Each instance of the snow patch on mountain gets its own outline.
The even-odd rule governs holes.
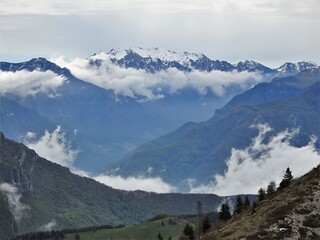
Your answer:
[[[183,53],[179,53],[172,51],[160,48],[155,48],[147,49],[139,47],[132,47],[134,48],[120,49],[112,49],[109,53],[110,57],[119,60],[125,57],[129,52],[133,52],[139,55],[144,58],[151,58],[152,60],[156,60],[158,59],[162,61],[168,62],[172,62],[174,61],[180,63],[181,65],[185,65],[185,64],[190,62],[190,60],[191,60],[195,61],[205,56],[203,54],[189,53],[185,52]]]

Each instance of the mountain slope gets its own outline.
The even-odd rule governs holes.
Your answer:
[[[320,68],[315,68],[303,71],[298,73],[297,75],[273,79],[270,83],[262,83],[255,86],[251,89],[241,94],[236,96],[223,107],[216,111],[216,114],[221,114],[226,112],[237,106],[245,105],[250,106],[266,103],[278,100],[282,100],[286,99],[291,98],[300,94],[313,84],[319,80]]]
[[[0,97],[0,105],[1,107],[0,112],[0,116],[1,130],[6,132],[7,136],[15,139],[23,137],[22,133],[32,132],[34,133],[38,133],[41,135],[47,130],[52,131],[55,129],[56,125],[46,118],[38,113],[26,107],[22,106],[16,102],[5,97]]]
[[[198,200],[206,204],[208,211],[214,211],[223,199],[213,194],[206,195],[202,194],[158,194],[139,191],[129,192],[113,189],[88,178],[78,176],[73,174],[66,168],[46,160],[38,156],[34,151],[29,149],[23,145],[7,139],[0,133],[0,182],[10,184],[11,188],[16,190],[17,199],[21,198],[22,207],[19,216],[15,215],[18,213],[15,208],[9,208],[12,214],[9,214],[5,198],[6,192],[0,194],[0,199],[1,213],[5,213],[7,224],[14,214],[17,226],[17,233],[21,234],[25,232],[38,230],[44,227],[47,223],[52,223],[56,229],[68,228],[76,228],[95,225],[110,224],[114,225],[119,224],[123,224],[136,223],[162,213],[175,214],[193,213],[192,204]],[[3,214],[0,219],[2,222]],[[8,236],[13,233],[7,233]]]
[[[179,189],[185,189],[187,182],[187,178],[194,178],[201,183],[207,182],[212,175],[218,173],[222,174],[226,167],[225,160],[230,157],[232,147],[233,148],[241,149],[247,147],[258,133],[257,129],[250,127],[259,123],[268,124],[274,130],[270,133],[273,135],[284,130],[299,127],[301,132],[293,139],[292,144],[296,146],[302,146],[308,144],[309,138],[312,134],[319,138],[320,121],[319,104],[319,74],[313,75],[311,70],[308,70],[304,77],[299,80],[303,82],[304,88],[299,90],[300,95],[293,90],[289,99],[289,94],[282,94],[282,91],[272,88],[273,83],[263,84],[245,93],[244,96],[251,96],[253,92],[260,88],[260,92],[266,90],[274,89],[273,94],[280,95],[272,98],[277,100],[251,106],[245,105],[236,106],[225,113],[217,115],[207,121],[200,123],[190,123],[183,126],[176,131],[161,137],[140,147],[128,155],[117,164],[112,165],[107,168],[112,169],[119,168],[118,173],[122,175],[139,175],[146,171],[147,167],[152,167],[154,175],[163,177],[167,181],[176,186],[183,187]],[[276,80],[280,82],[288,80],[284,78]],[[289,84],[296,83],[290,81]],[[238,98],[242,99],[242,94]],[[313,81],[305,80],[308,78]],[[241,102],[245,102],[246,98]]]
[[[0,218],[0,239],[4,238],[5,237],[11,238],[15,236],[17,229],[16,222],[15,222],[13,214],[11,213],[9,209],[9,205],[7,197],[4,195],[0,189],[0,207],[1,211]]]
[[[307,239],[320,239],[320,165],[305,175],[295,180],[285,189],[278,192],[259,203],[253,213],[252,209],[248,210],[243,213],[236,216],[224,224],[221,224],[209,231],[203,238],[204,240],[227,239]]]

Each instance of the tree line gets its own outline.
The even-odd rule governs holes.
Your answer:
[[[65,235],[68,234],[86,232],[92,231],[93,232],[103,229],[113,229],[125,227],[125,225],[111,226],[113,225],[99,225],[101,226],[83,227],[85,228],[73,229],[66,229],[59,231],[51,231],[33,232],[24,234],[11,239],[12,240],[59,240],[64,239]]]
[[[219,220],[225,221],[229,220],[232,216],[240,213],[243,211],[252,207],[254,212],[255,207],[257,206],[257,202],[255,201],[251,204],[249,199],[247,195],[244,200],[240,197],[242,196],[237,196],[236,198],[235,207],[233,213],[233,215],[231,214],[230,207],[228,203],[223,203],[221,206],[219,213]],[[291,171],[289,167],[288,167],[285,172],[283,176],[283,178],[278,187],[277,189],[276,187],[276,183],[272,180],[267,187],[267,190],[260,188],[258,191],[258,202],[260,202],[272,195],[278,190],[281,190],[289,186],[293,178],[292,172]]]
[[[236,197],[234,210],[232,214],[229,204],[225,202],[221,205],[220,210],[218,214],[218,219],[222,221],[227,221],[233,216],[251,208],[254,210],[258,203],[255,201],[251,204],[249,197],[247,196],[243,199],[240,195]],[[285,188],[290,185],[291,181],[292,181],[293,177],[292,173],[289,167],[288,167],[283,176],[283,178],[280,183],[278,188],[276,188],[276,183],[272,180],[267,187],[267,190],[260,188],[258,192],[258,202],[262,201],[267,197],[273,195],[277,191]],[[187,224],[184,229],[183,233],[178,240],[196,240],[196,235],[195,231],[191,225]],[[205,216],[202,223],[202,232],[199,236],[207,231],[211,226],[209,218]],[[161,234],[158,235],[158,240],[163,240]]]

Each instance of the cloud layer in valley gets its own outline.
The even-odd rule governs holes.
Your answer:
[[[45,158],[50,161],[54,162],[67,167],[71,167],[77,155],[78,151],[73,149],[72,148],[69,141],[68,141],[65,133],[59,125],[51,134],[49,131],[45,131],[45,134],[41,138],[37,139],[36,138],[35,134],[31,133],[30,132],[26,134],[25,143],[28,147],[36,151],[41,157]]]
[[[30,72],[25,70],[13,72],[6,72],[0,71],[0,95],[10,94],[14,94],[23,97],[30,95],[35,95],[38,93],[49,93],[53,98],[56,94],[55,90],[59,87],[63,85],[66,80],[66,78],[62,76],[56,74],[50,71],[40,72],[42,71],[34,71]]]
[[[6,183],[1,183],[0,186],[0,191],[2,191],[6,196],[9,204],[10,210],[14,217],[17,222],[19,222],[25,213],[28,208],[29,210],[29,206],[25,204],[20,201],[22,196],[22,195],[18,193],[18,189],[14,186],[10,184]]]
[[[176,190],[173,186],[165,182],[159,177],[147,177],[143,176],[133,177],[129,177],[125,178],[120,176],[114,175],[101,175],[95,176],[90,173],[81,170],[74,167],[73,163],[76,158],[78,151],[72,148],[69,142],[65,133],[59,125],[52,133],[46,131],[44,135],[38,139],[37,139],[35,134],[30,132],[26,134],[25,140],[25,144],[30,148],[36,151],[40,156],[45,158],[48,160],[69,168],[73,173],[78,175],[95,179],[95,180],[113,188],[125,190],[141,190],[153,192],[163,193],[172,192]],[[149,168],[147,174],[150,170]]]
[[[306,173],[319,164],[320,164],[320,156],[314,145],[315,141],[312,137],[308,145],[300,147],[291,146],[289,142],[299,131],[295,130],[281,132],[271,138],[269,142],[265,144],[264,140],[267,132],[271,131],[271,128],[266,125],[258,125],[260,132],[258,136],[253,140],[251,145],[244,149],[232,149],[231,156],[227,161],[227,171],[222,175],[215,175],[214,180],[209,184],[192,188],[191,192],[204,193],[214,193],[219,195],[252,194],[256,194],[260,187],[266,188],[270,181],[280,182],[287,167],[291,168],[294,177],[298,177]]]
[[[319,153],[315,148],[315,139],[311,137],[309,144],[301,147],[295,147],[290,144],[290,140],[298,134],[299,130],[288,130],[281,132],[270,138],[268,142],[265,141],[266,134],[272,130],[268,125],[261,124],[256,126],[259,130],[258,136],[252,140],[251,145],[244,149],[232,149],[231,156],[227,161],[227,169],[223,175],[215,175],[213,181],[206,185],[194,186],[195,182],[190,182],[192,193],[213,193],[221,195],[248,194],[256,194],[259,187],[265,187],[272,181],[280,182],[286,168],[290,167],[295,177],[299,177],[309,171],[320,163],[320,157]],[[128,190],[141,190],[162,193],[174,192],[178,190],[159,177],[150,177],[147,170],[146,176],[134,176],[124,177],[114,174],[96,176],[73,167],[73,162],[78,151],[72,149],[61,127],[57,127],[55,131],[51,133],[47,131],[39,140],[27,143],[27,146],[35,150],[39,155],[59,164],[70,168],[72,172],[78,175],[92,178],[106,185],[117,189]],[[28,133],[29,139],[35,139],[34,134]]]
[[[94,179],[95,180],[110,187],[123,190],[130,191],[140,190],[149,192],[164,193],[176,192],[177,188],[165,182],[162,178],[158,177],[140,176],[135,176],[123,177],[119,175],[112,174],[106,175],[108,174],[102,174],[95,176],[90,173],[71,167],[71,172],[77,175]],[[146,175],[150,174],[150,167],[146,173]]]
[[[99,175],[93,178],[95,179],[95,180],[111,187],[119,189],[131,191],[136,190],[141,190],[150,192],[163,193],[167,193],[176,191],[176,188],[165,182],[159,177],[130,177],[132,176],[125,178],[125,177],[109,175]]]
[[[91,66],[88,59],[74,58],[76,59],[66,60],[62,57],[56,57],[50,60],[62,67],[67,67],[77,77],[85,81],[89,82],[106,89],[112,89],[118,94],[132,97],[141,96],[148,100],[153,100],[163,98],[166,93],[164,90],[165,88],[170,94],[176,92],[184,88],[189,87],[196,89],[201,94],[206,94],[208,90],[218,96],[223,96],[228,87],[237,86],[245,88],[261,81],[262,77],[259,73],[251,72],[224,72],[220,71],[204,72],[195,70],[189,73],[180,71],[175,68],[170,68],[164,71],[160,71],[153,74],[149,73],[144,70],[139,70],[131,68],[124,68],[112,63],[107,54],[100,53],[99,57],[102,61],[100,66]]]

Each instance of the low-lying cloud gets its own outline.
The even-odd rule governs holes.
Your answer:
[[[43,72],[39,71],[32,71],[20,70],[22,71],[10,72],[0,71],[0,95],[12,94],[17,95],[23,97],[30,95],[34,96],[39,93],[48,93],[52,97],[56,97],[56,89],[64,84],[66,78],[62,76],[56,74],[51,71],[47,71]]]
[[[290,144],[290,140],[298,134],[299,130],[287,130],[279,133],[272,137],[266,142],[266,134],[272,130],[268,125],[261,124],[256,126],[259,130],[258,136],[253,139],[251,145],[244,149],[232,149],[230,158],[226,161],[227,165],[227,171],[222,175],[215,175],[213,181],[206,185],[195,186],[195,181],[189,182],[192,193],[213,193],[221,195],[250,194],[256,194],[259,187],[265,187],[272,181],[280,182],[286,168],[290,167],[295,177],[299,177],[309,171],[320,163],[320,156],[315,147],[315,138],[311,137],[309,144],[301,147],[295,147]],[[30,148],[34,149],[39,155],[51,161],[70,168],[73,173],[78,175],[92,178],[108,186],[118,189],[131,191],[138,190],[161,193],[175,192],[178,189],[167,183],[160,177],[140,176],[135,176],[123,177],[115,174],[95,176],[87,172],[77,169],[73,167],[73,162],[77,155],[78,151],[71,148],[71,144],[68,141],[65,134],[59,126],[51,133],[48,131],[39,139],[35,141],[36,135],[28,132],[26,145]],[[147,174],[153,170],[148,168]]]
[[[272,137],[268,143],[264,143],[265,137],[267,132],[271,131],[270,127],[266,125],[258,125],[260,132],[258,136],[254,138],[251,145],[244,149],[232,149],[231,156],[227,161],[227,171],[222,175],[215,175],[213,181],[207,185],[202,185],[191,189],[191,192],[204,193],[214,193],[219,195],[250,194],[257,194],[258,189],[261,187],[265,188],[271,180],[277,183],[281,181],[285,170],[288,166],[292,171],[294,177],[298,177],[306,173],[319,164],[320,164],[320,156],[315,147],[315,140],[312,136],[308,145],[300,147],[295,147],[290,145],[290,141],[298,132],[298,130],[287,130],[279,133]]]
[[[114,174],[101,174],[96,176],[88,172],[81,170],[75,168],[71,166],[70,171],[75,174],[80,176],[85,177],[91,178],[101,183],[113,188],[122,190],[131,191],[140,190],[149,192],[164,193],[176,192],[177,188],[165,182],[162,178],[158,177],[151,177],[150,175],[152,172],[152,167],[149,167],[144,175],[138,176],[131,176],[125,177],[118,175]]]
[[[57,223],[54,219],[52,220],[48,223],[44,225],[39,228],[40,231],[50,231],[54,229],[57,225]]]
[[[72,149],[71,144],[68,140],[65,133],[60,126],[56,126],[58,127],[51,133],[47,130],[46,130],[44,135],[39,139],[35,139],[35,134],[31,133],[26,133],[25,143],[28,147],[34,150],[42,157],[52,162],[58,163],[63,166],[70,167],[72,166],[73,162],[77,156],[78,152],[77,150]]]
[[[20,201],[22,196],[22,195],[18,193],[18,188],[10,184],[6,183],[2,183],[1,185],[0,183],[0,191],[1,191],[6,195],[9,205],[10,210],[14,217],[17,223],[18,222],[19,222],[25,213],[26,210],[29,209],[29,206],[25,204]]]
[[[126,178],[121,176],[113,175],[101,175],[95,176],[88,172],[78,169],[73,166],[73,163],[77,155],[78,151],[71,148],[71,145],[67,138],[65,133],[59,125],[51,134],[47,129],[44,135],[40,139],[36,139],[36,135],[30,132],[26,134],[25,143],[28,147],[34,150],[42,157],[48,160],[69,168],[72,173],[80,176],[92,178],[99,182],[111,187],[118,189],[131,191],[136,190],[140,190],[152,192],[163,193],[174,192],[176,188],[165,182],[159,177],[151,177],[141,176],[135,177],[131,176]],[[148,168],[147,174],[151,174],[152,168]]]
[[[67,60],[63,57],[56,57],[50,60],[62,67],[67,67],[76,77],[106,89],[113,89],[117,94],[132,97],[142,97],[146,100],[162,99],[168,93],[174,93],[187,87],[195,88],[201,94],[206,94],[208,90],[218,96],[223,96],[228,88],[232,86],[248,87],[261,81],[262,77],[259,73],[253,72],[239,72],[235,71],[229,72],[215,71],[207,72],[195,70],[190,72],[182,72],[175,68],[170,68],[164,71],[160,71],[153,74],[145,71],[131,68],[124,68],[112,63],[108,55],[101,52],[98,56],[91,57],[91,60],[102,60],[100,66],[90,65],[89,59],[78,58]]]
[[[149,192],[164,193],[175,192],[176,188],[165,182],[159,177],[134,177],[130,176],[126,178],[121,176],[103,175],[99,175],[96,177],[94,177],[95,180],[108,186],[110,186],[117,189],[128,190],[128,191],[141,190]]]

